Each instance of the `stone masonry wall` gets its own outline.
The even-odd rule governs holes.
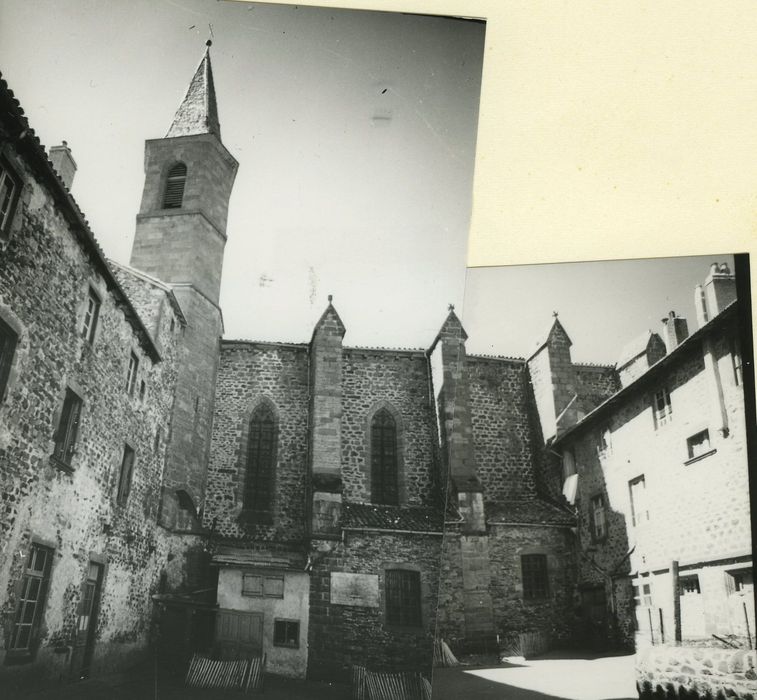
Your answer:
[[[440,564],[440,580],[437,617],[437,637],[443,639],[454,648],[460,640],[465,639],[465,603],[462,564],[461,539],[459,524],[447,522],[445,528]]]
[[[170,529],[187,530],[197,529],[196,513],[204,510],[205,491],[219,356],[219,347],[222,325],[220,309],[189,286],[176,288],[176,296],[188,320],[187,326],[183,330],[178,367],[177,384],[171,419],[171,436],[163,485],[161,523]],[[195,513],[190,513],[178,507],[177,490],[184,490],[191,497]]]
[[[438,467],[436,423],[429,397],[428,363],[423,353],[413,352],[390,352],[354,349],[345,349],[342,374],[343,405],[341,459],[345,501],[371,502],[370,451],[370,420],[377,410],[385,406],[394,415],[398,430],[400,489],[400,505],[428,505],[437,500],[441,487],[438,481]]]
[[[491,588],[496,630],[499,634],[507,636],[513,632],[544,632],[554,643],[570,638],[575,617],[575,601],[573,595],[575,580],[573,572],[575,568],[573,539],[569,529],[552,527],[499,525],[492,526],[489,538],[489,547],[491,566]],[[543,554],[547,556],[549,592],[545,599],[532,601],[524,600],[520,557],[525,554]]]
[[[349,681],[351,665],[365,665],[371,670],[395,671],[406,670],[420,671],[428,676],[431,672],[439,579],[439,559],[441,552],[441,537],[384,533],[357,533],[349,532],[343,542],[334,543],[331,552],[318,561],[311,574],[308,677],[317,679]],[[414,628],[391,627],[385,623],[385,569],[405,568],[421,572],[422,627]],[[330,575],[332,571],[378,575],[379,608],[338,605],[330,602]]]
[[[655,646],[638,653],[636,659],[636,677],[640,697],[644,700],[660,700],[671,697],[694,699],[737,697],[745,700],[757,697],[757,654],[755,650],[693,647],[683,646],[677,647]]]
[[[223,537],[234,539],[260,539],[298,542],[306,535],[306,497],[309,381],[306,346],[232,341],[223,343],[218,378],[204,522],[207,528],[215,525],[216,532]],[[262,399],[272,404],[278,417],[278,437],[273,525],[240,522],[246,462],[243,446],[252,413]]]
[[[580,397],[595,407],[599,405],[620,389],[620,382],[618,376],[613,367],[609,366],[580,364],[574,364],[577,383],[577,392]]]
[[[170,549],[185,547],[171,542],[157,526],[158,492],[162,477],[170,411],[176,376],[175,361],[181,326],[175,321],[172,333],[168,314],[157,335],[164,359],[155,365],[137,340],[101,276],[51,200],[50,192],[20,161],[14,163],[25,184],[12,235],[0,260],[0,314],[19,334],[7,394],[0,404],[0,488],[3,516],[0,523],[0,661],[4,660],[16,609],[19,581],[32,540],[55,549],[37,651],[31,663],[0,666],[0,676],[12,673],[67,675],[80,597],[90,557],[106,565],[98,620],[93,672],[127,663],[147,645],[152,605],[150,594],[155,592]],[[66,387],[75,391],[83,401],[76,448],[67,471],[50,460]],[[90,286],[102,300],[97,331],[92,346],[79,336]],[[115,501],[125,442],[136,451],[130,495],[124,506]],[[125,386],[130,351],[138,355],[139,369],[134,395],[128,396]],[[173,571],[173,583],[180,587],[184,570]]]
[[[467,360],[467,378],[469,383],[475,457],[478,476],[484,488],[484,498],[486,503],[498,502],[503,500],[526,498],[535,494],[535,487],[532,456],[534,448],[527,404],[525,367],[522,361],[492,359],[469,356]]]
[[[631,393],[604,421],[598,420],[562,446],[573,450],[578,474],[579,531],[582,548],[596,547],[590,558],[605,571],[649,573],[669,569],[672,560],[678,561],[684,575],[686,568],[718,559],[748,557],[751,549],[747,464],[742,387],[736,384],[730,348],[736,325],[730,325],[713,343],[729,424],[727,437],[718,430],[721,415],[702,356],[701,343],[687,349],[667,374]],[[607,523],[607,540],[592,544],[590,506],[592,495],[604,494]],[[652,409],[654,393],[664,386],[670,393],[672,414],[666,423],[657,426]],[[653,607],[662,609],[665,629],[673,630],[672,602],[667,600],[667,585],[652,591]],[[687,447],[687,438],[706,429],[709,433],[709,450],[691,459]],[[629,482],[644,477],[645,505],[634,504],[640,511],[634,525]],[[584,582],[598,582],[602,578],[586,558],[582,559],[581,578]],[[721,581],[719,597],[708,600],[707,608],[719,609],[725,605],[726,590]],[[610,431],[610,446],[599,451],[599,431],[606,426]],[[634,542],[635,548],[625,564],[621,562]],[[620,620],[623,626],[631,627],[633,620]]]

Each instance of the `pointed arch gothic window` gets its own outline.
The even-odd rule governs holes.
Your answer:
[[[270,521],[271,517],[274,489],[275,468],[277,447],[276,442],[276,420],[272,407],[263,403],[253,412],[249,425],[246,462],[246,474],[243,498],[243,508],[255,516],[257,521]]]
[[[387,409],[381,408],[373,417],[370,430],[371,450],[372,501],[377,504],[392,505],[399,505],[397,442],[397,427],[395,419]]]
[[[163,208],[180,208],[182,204],[186,178],[187,172],[187,166],[183,163],[176,163],[169,171],[167,177],[163,203]]]

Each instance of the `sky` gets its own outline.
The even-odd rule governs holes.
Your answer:
[[[71,190],[108,258],[128,263],[143,183],[144,140],[164,137],[213,30],[211,52],[223,143],[240,164],[230,206],[221,298],[226,337],[306,342],[330,295],[347,328],[346,345],[429,347],[446,315],[448,303],[462,304],[485,30],[484,23],[450,18],[201,0],[131,0],[125,3],[102,0],[4,0],[0,6],[0,69],[46,148],[66,140],[79,167]]]
[[[726,263],[734,270],[733,255],[722,254],[705,256],[470,268],[467,274],[463,320],[469,339],[466,345],[467,353],[529,357],[546,335],[553,322],[554,311],[572,341],[571,354],[574,362],[615,364],[624,345],[648,330],[661,334],[663,318],[671,311],[687,319],[689,334],[697,329],[694,301],[695,286],[703,284],[713,262]]]

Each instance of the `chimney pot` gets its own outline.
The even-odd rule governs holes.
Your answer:
[[[61,145],[52,147],[49,154],[50,160],[66,188],[70,190],[77,168],[76,164],[66,141],[64,140]]]
[[[663,337],[665,342],[666,350],[668,354],[676,347],[688,337],[688,325],[686,319],[678,316],[674,311],[670,311],[667,317],[662,319],[663,327]]]

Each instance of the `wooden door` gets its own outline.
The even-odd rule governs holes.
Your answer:
[[[238,658],[253,653],[261,653],[263,646],[263,613],[255,612],[246,612],[224,609],[220,609],[217,614],[216,621],[216,644],[224,658]]]
[[[87,576],[83,585],[72,656],[72,676],[76,679],[87,678],[90,673],[95,643],[95,633],[100,600],[103,569],[103,565],[91,561],[88,567]]]

